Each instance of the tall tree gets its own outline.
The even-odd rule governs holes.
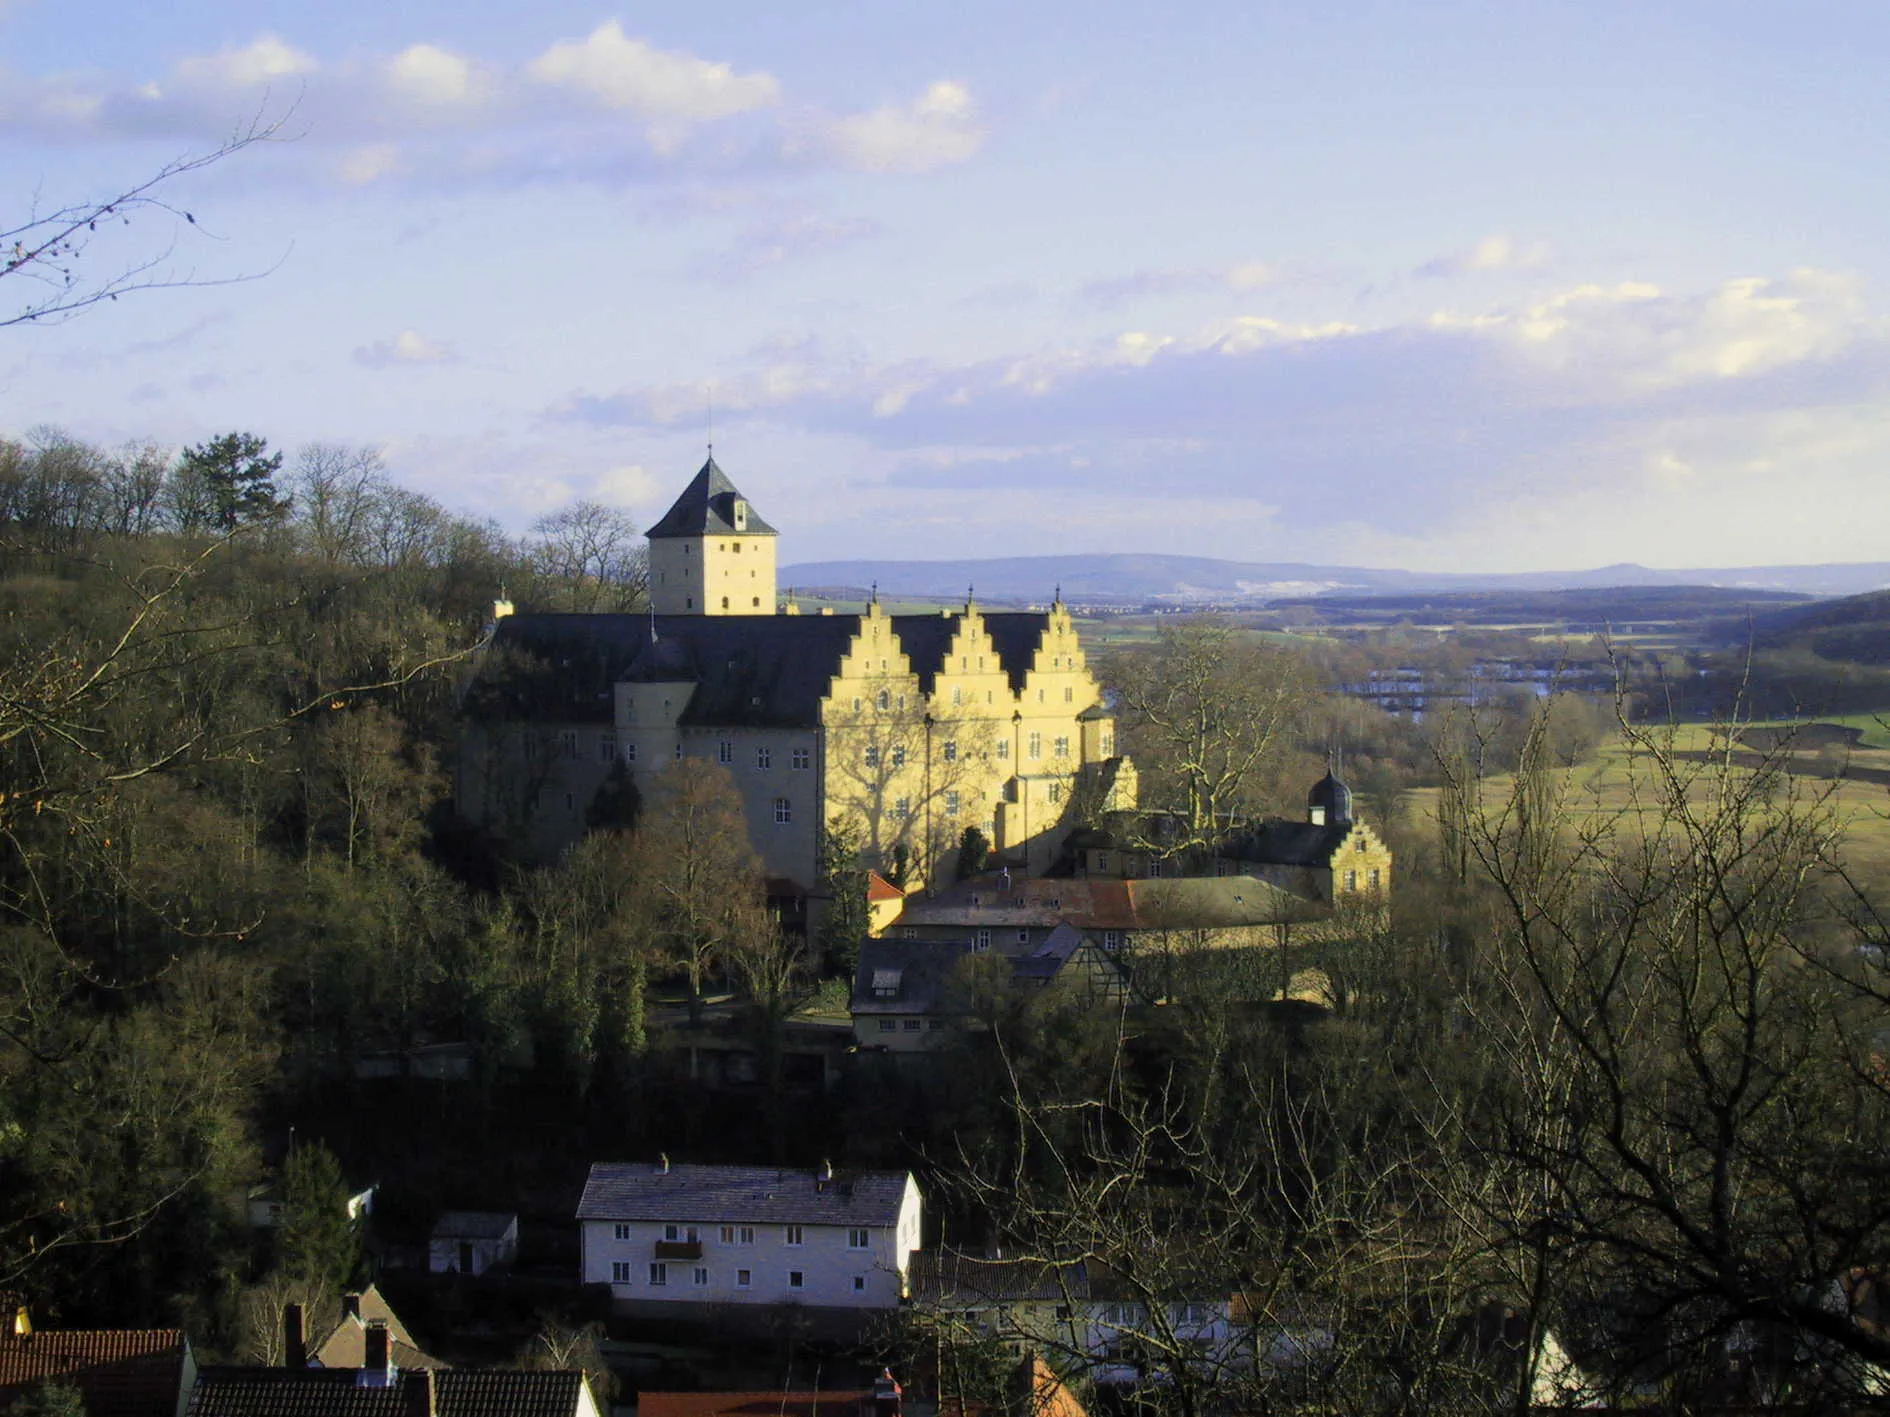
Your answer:
[[[182,530],[210,529],[227,534],[246,524],[274,522],[288,511],[289,500],[279,495],[274,480],[283,463],[282,453],[269,453],[266,439],[247,432],[232,432],[184,450],[173,480],[175,515]]]

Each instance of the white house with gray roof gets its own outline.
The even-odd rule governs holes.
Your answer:
[[[608,1284],[616,1302],[640,1306],[793,1304],[827,1309],[888,1309],[905,1297],[912,1253],[921,1245],[921,1197],[912,1175],[899,1172],[673,1164],[663,1157],[654,1162],[593,1164],[577,1213],[581,1231],[581,1279],[586,1283]]]

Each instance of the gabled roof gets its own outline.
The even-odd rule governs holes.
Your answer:
[[[1224,847],[1225,853],[1234,860],[1265,864],[1326,868],[1352,828],[1351,821],[1329,821],[1324,824],[1282,819],[1268,819],[1229,840]]]
[[[585,1388],[584,1374],[574,1371],[447,1370],[434,1373],[400,1373],[386,1386],[364,1386],[357,1370],[231,1366],[203,1368],[191,1395],[188,1417],[409,1417],[418,1404],[413,1401],[414,1386],[429,1379],[434,1383],[436,1417],[577,1417]]]
[[[445,1364],[422,1350],[412,1335],[375,1285],[370,1285],[358,1295],[344,1297],[342,1315],[327,1336],[309,1347],[310,1362],[325,1368],[360,1369],[366,1362],[366,1327],[371,1321],[386,1324],[390,1342],[390,1360],[398,1370],[443,1369]]]
[[[686,726],[814,727],[842,660],[862,624],[860,615],[773,615],[733,616],[533,613],[508,616],[497,623],[487,658],[463,701],[466,712],[481,719],[533,717],[545,721],[611,723],[615,683],[674,683],[689,700],[680,720]],[[889,616],[894,633],[914,664],[923,692],[932,693],[956,617]],[[1022,688],[1049,618],[1039,612],[984,616],[1014,690]]]
[[[775,529],[760,518],[749,503],[744,526],[737,527],[734,520],[734,503],[747,500],[710,456],[667,513],[645,533],[651,539],[719,534],[776,535]]]
[[[888,881],[876,871],[869,869],[867,873],[867,897],[870,902],[885,902],[903,900],[906,894],[904,890]]]
[[[0,1335],[0,1406],[10,1405],[23,1391],[47,1381],[72,1384],[82,1395],[89,1417],[174,1417],[188,1346],[182,1329],[128,1329],[124,1330],[43,1330],[24,1335]]]
[[[824,1184],[813,1171],[758,1167],[676,1164],[663,1169],[660,1163],[598,1163],[593,1165],[575,1216],[579,1220],[684,1222],[714,1224],[727,1222],[887,1227],[895,1224],[910,1176],[906,1172],[838,1171]]]
[[[1021,1260],[975,1257],[950,1249],[916,1251],[911,1258],[909,1282],[914,1302],[966,1307],[982,1304],[1024,1302],[1081,1302],[1090,1296],[1088,1272],[1080,1261]]]
[[[642,1393],[637,1403],[638,1417],[869,1417],[874,1411],[871,1389],[816,1392],[763,1392],[759,1391]]]
[[[957,1011],[946,996],[958,963],[972,952],[970,944],[963,941],[921,941],[885,938],[862,940],[849,1011],[860,1014],[917,1016]]]
[[[436,1222],[431,1233],[431,1239],[501,1240],[517,1227],[518,1215],[510,1212],[446,1211]]]

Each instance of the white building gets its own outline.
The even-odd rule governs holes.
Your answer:
[[[581,1226],[581,1275],[583,1282],[608,1284],[616,1301],[663,1305],[796,1305],[836,1309],[887,1309],[904,1298],[911,1256],[920,1244],[921,1200],[913,1177],[899,1172],[802,1171],[757,1167],[670,1164],[665,1157],[655,1163],[595,1164],[576,1213]]]

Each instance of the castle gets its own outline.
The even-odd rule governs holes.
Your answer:
[[[935,614],[890,615],[874,600],[861,614],[801,614],[778,596],[776,534],[711,457],[649,534],[649,614],[524,614],[501,617],[467,701],[457,791],[461,812],[529,856],[547,859],[584,834],[588,810],[619,764],[638,781],[685,757],[726,766],[740,791],[751,839],[778,895],[815,890],[820,827],[843,826],[858,842],[868,865],[906,862],[909,885],[950,870],[964,829],[978,827],[1000,859],[1033,876],[1049,868],[1084,817],[1135,807],[1136,781],[1067,609],[1059,600],[1043,612],[985,612],[972,600]]]

